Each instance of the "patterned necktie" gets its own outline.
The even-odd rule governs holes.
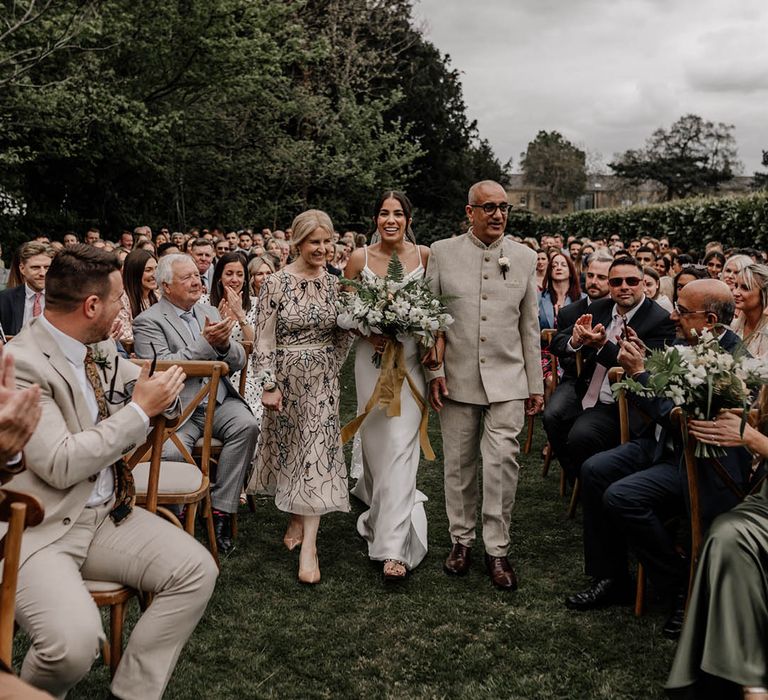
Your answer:
[[[37,318],[42,312],[41,299],[42,293],[37,291],[34,295],[32,313],[33,318]]]
[[[197,340],[200,336],[200,327],[192,311],[186,311],[181,314],[181,318],[185,321],[189,329],[192,336],[193,340]]]
[[[117,526],[131,512],[135,501],[135,489],[133,475],[124,458],[120,458],[112,467],[115,481],[115,506],[109,515]],[[108,406],[102,383],[99,377],[97,364],[94,359],[92,349],[88,346],[84,364],[86,376],[94,391],[98,409],[98,421],[104,420],[109,417]]]

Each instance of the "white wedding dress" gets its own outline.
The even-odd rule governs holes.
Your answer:
[[[401,392],[401,416],[389,418],[381,408],[374,408],[364,421],[358,433],[363,473],[350,493],[365,503],[369,508],[358,519],[357,530],[368,543],[369,557],[374,560],[394,559],[403,562],[409,571],[416,567],[427,554],[427,521],[424,507],[427,497],[415,488],[420,456],[419,428],[421,417],[421,410],[411,392],[408,382],[404,380]],[[362,412],[373,392],[379,377],[379,369],[372,363],[373,347],[362,337],[356,344],[355,373],[358,413]],[[409,338],[404,344],[407,371],[422,396],[426,398],[426,384],[416,341]],[[406,276],[424,276],[424,268],[420,261],[420,265]],[[363,276],[376,275],[368,268],[366,248],[366,264],[362,272]],[[356,456],[353,451],[352,476],[354,477]]]

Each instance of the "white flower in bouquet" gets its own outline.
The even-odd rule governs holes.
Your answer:
[[[427,348],[435,344],[435,333],[446,329],[454,320],[446,311],[444,301],[432,293],[426,279],[406,279],[404,268],[394,252],[389,263],[386,277],[382,278],[342,281],[353,290],[340,293],[337,304],[338,324],[342,328],[355,330],[366,336],[372,333],[384,334],[401,342],[410,337],[416,337]]]
[[[647,386],[629,377],[611,387],[615,393],[622,388],[640,396],[666,398],[682,408],[688,415],[705,420],[712,420],[722,409],[737,408],[748,409],[755,391],[768,382],[768,363],[765,359],[748,357],[746,352],[731,353],[722,348],[711,331],[704,330],[695,346],[671,346],[661,350],[653,351],[646,361],[645,368],[649,374]],[[710,457],[723,456],[722,448],[696,443],[696,456]]]

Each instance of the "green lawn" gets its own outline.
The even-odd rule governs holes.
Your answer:
[[[540,474],[541,429],[530,456],[523,456],[518,501],[513,515],[511,556],[520,580],[520,591],[510,594],[494,590],[483,570],[480,546],[469,576],[457,579],[447,577],[440,568],[449,544],[444,508],[439,427],[433,415],[431,435],[438,461],[422,464],[418,487],[428,495],[430,553],[420,567],[399,587],[384,587],[379,566],[368,561],[364,544],[354,529],[361,505],[354,500],[352,514],[333,514],[323,519],[318,547],[323,581],[316,587],[302,587],[296,580],[298,553],[285,550],[281,542],[286,520],[267,499],[259,501],[256,514],[242,512],[236,552],[224,562],[218,586],[206,614],[183,653],[167,691],[167,698],[650,698],[659,697],[675,646],[661,637],[663,610],[636,619],[629,607],[586,614],[572,613],[563,606],[564,595],[583,586],[580,521],[564,520],[565,505],[558,496],[557,464],[546,480]],[[108,671],[99,665],[69,696],[75,698],[104,698],[108,684]],[[343,418],[354,412],[354,390],[349,362],[343,376]]]

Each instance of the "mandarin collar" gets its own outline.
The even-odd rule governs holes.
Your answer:
[[[484,250],[492,250],[500,247],[503,243],[505,237],[504,233],[491,243],[492,244],[487,245],[474,235],[472,226],[468,230],[467,235],[470,241],[476,246]]]

